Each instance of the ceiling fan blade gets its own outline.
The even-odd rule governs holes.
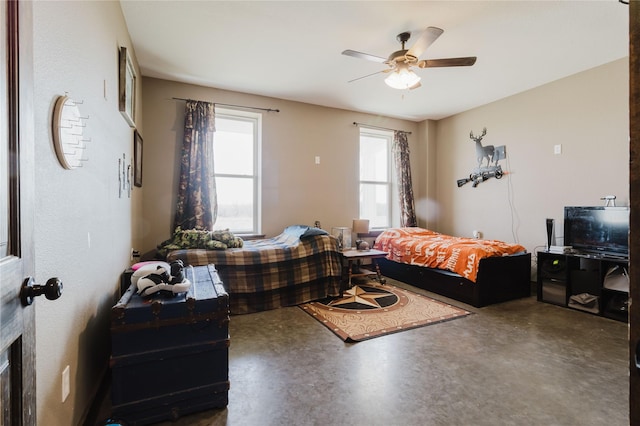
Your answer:
[[[475,64],[477,57],[461,57],[459,58],[446,58],[440,59],[422,60],[417,63],[418,68],[444,67],[467,66],[471,66]]]
[[[344,55],[367,60],[375,62],[382,63],[386,62],[387,59],[373,55],[368,54],[352,50],[345,50],[341,53]]]
[[[418,81],[417,83],[407,89],[412,90],[419,88],[420,86],[421,88],[421,83]]]
[[[348,83],[349,83],[362,79],[378,74],[383,73],[387,73],[391,71],[393,69],[383,69],[385,70],[377,71],[377,72],[362,76],[348,81]]]
[[[419,58],[430,45],[444,32],[442,29],[435,27],[429,27],[420,34],[418,38],[406,54]]]

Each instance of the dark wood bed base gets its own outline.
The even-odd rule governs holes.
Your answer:
[[[399,263],[385,259],[378,259],[377,262],[383,275],[476,307],[481,307],[493,304],[530,296],[531,292],[531,253],[526,253],[507,256],[484,258],[480,260],[476,283],[452,272]]]

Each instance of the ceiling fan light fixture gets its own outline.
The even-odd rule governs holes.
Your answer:
[[[401,90],[408,89],[416,85],[421,79],[418,75],[406,67],[403,67],[399,69],[390,73],[389,76],[385,79],[385,83],[392,88]]]

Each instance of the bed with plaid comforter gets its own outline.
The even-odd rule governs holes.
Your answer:
[[[295,305],[339,294],[342,266],[341,255],[337,247],[337,240],[330,235],[314,233],[308,235],[297,232],[291,232],[287,230],[274,238],[244,241],[244,247],[221,250],[191,249],[172,250],[167,255],[167,261],[180,259],[186,264],[197,266],[214,264],[230,297],[230,313],[235,314],[242,314]]]

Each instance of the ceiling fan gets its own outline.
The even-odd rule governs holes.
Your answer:
[[[348,81],[351,82],[377,74],[382,73],[391,73],[385,78],[385,83],[391,87],[397,89],[414,89],[420,87],[420,77],[412,71],[411,67],[425,68],[440,67],[471,66],[475,64],[477,57],[471,57],[449,58],[425,60],[419,60],[420,55],[445,31],[436,27],[428,27],[423,31],[410,49],[405,49],[405,44],[411,36],[411,32],[405,32],[398,34],[397,39],[401,44],[402,48],[390,54],[388,58],[380,57],[352,50],[344,50],[342,54],[348,56],[386,64],[389,68]]]

